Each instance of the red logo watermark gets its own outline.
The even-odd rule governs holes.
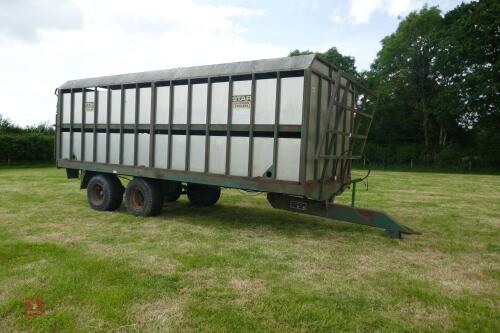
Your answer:
[[[44,310],[44,304],[42,300],[43,299],[27,299],[24,301],[25,311],[25,315],[28,316],[38,316],[43,314]]]

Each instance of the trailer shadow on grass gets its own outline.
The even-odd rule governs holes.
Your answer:
[[[178,202],[166,203],[159,217],[167,222],[170,218],[179,222],[216,228],[243,229],[253,230],[262,229],[290,237],[304,236],[316,239],[321,238],[330,238],[342,234],[342,238],[349,234],[355,237],[361,233],[369,233],[383,235],[383,231],[368,227],[306,215],[278,210],[263,202],[259,202],[254,206],[244,206],[234,203],[220,203],[211,207],[196,207],[183,200]]]

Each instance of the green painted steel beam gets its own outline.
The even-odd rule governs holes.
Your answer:
[[[129,176],[150,178],[211,185],[229,188],[235,188],[263,192],[275,192],[308,197],[318,199],[319,191],[319,186],[317,182],[311,182],[306,184],[302,184],[294,182],[274,180],[262,177],[246,177],[219,175],[204,173],[182,171],[130,166],[78,161],[74,160],[57,160],[57,167],[86,171],[106,173]],[[332,183],[327,187],[328,191],[325,195],[331,195],[339,189],[341,183]]]
[[[406,226],[398,222],[386,213],[374,210],[359,208],[336,204],[329,204],[322,201],[317,201],[308,199],[301,197],[292,196],[274,193],[268,193],[267,198],[273,208],[282,209],[295,212],[322,217],[335,220],[370,226],[383,229],[393,238],[401,238],[401,234],[417,234],[419,233]]]

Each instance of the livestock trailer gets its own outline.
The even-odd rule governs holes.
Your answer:
[[[335,204],[334,199],[360,179],[351,179],[352,160],[361,159],[375,108],[376,98],[365,86],[330,63],[315,55],[299,56],[143,72],[68,81],[58,88],[56,151],[57,167],[66,169],[68,178],[80,178],[80,187],[87,190],[87,198],[91,207],[98,210],[115,210],[124,202],[131,215],[157,215],[165,201],[174,201],[185,192],[193,205],[206,206],[216,204],[222,187],[265,192],[272,207],[383,228],[393,237],[414,233],[410,228],[400,224],[382,212]],[[134,177],[124,188],[118,176]]]

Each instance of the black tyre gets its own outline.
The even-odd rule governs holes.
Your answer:
[[[115,175],[107,174],[97,174],[92,177],[87,185],[87,197],[90,207],[99,211],[112,211],[118,209],[122,202],[124,189],[119,179]]]
[[[178,199],[182,193],[182,185],[180,182],[174,181],[163,181],[162,184],[163,191],[164,197],[164,201],[169,202],[173,202],[177,200],[179,200]]]
[[[160,181],[150,179],[140,178],[134,178],[128,185],[125,191],[125,202],[127,210],[129,213],[135,216],[152,216],[157,215],[160,213],[163,203],[163,193]]]
[[[221,191],[220,187],[216,186],[197,184],[187,184],[187,194],[188,198],[193,205],[200,206],[209,206],[214,205],[218,201],[220,197]]]

